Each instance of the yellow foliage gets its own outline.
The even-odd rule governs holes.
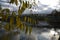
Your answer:
[[[23,6],[21,7],[26,8],[30,7],[29,6],[29,5],[28,1],[24,2],[23,0]]]
[[[24,0],[21,8],[20,10],[20,6],[18,10],[18,15],[20,16],[22,13],[22,11],[23,13],[25,9],[29,7],[29,3],[26,1],[25,3]]]
[[[10,19],[10,30],[13,30],[15,26],[14,23],[14,17],[11,16]]]
[[[19,7],[18,11],[18,15],[17,17],[15,13],[16,12],[12,12],[12,16],[10,18],[10,23],[9,24],[7,23],[4,28],[8,31],[9,31],[9,30],[14,28],[14,17],[16,16],[16,26],[20,28],[22,31],[24,28],[24,24],[20,21],[20,17],[19,16],[21,16],[25,9],[29,7],[29,2],[26,1],[25,3],[24,0],[21,8]],[[6,18],[5,19],[7,20],[10,14],[9,15],[10,10],[8,9],[4,9],[0,12],[2,12],[6,11]],[[28,20],[26,16],[25,15],[24,20],[25,21],[32,22],[32,19],[28,17]],[[10,0],[10,3],[16,3],[14,4],[18,5],[18,0]],[[28,31],[28,27],[26,27],[26,29],[25,33],[29,32]],[[4,14],[3,16],[1,13],[0,17],[1,16],[3,17],[2,21],[4,18]],[[31,29],[33,28],[30,28],[30,32],[28,33],[31,33]]]
[[[10,3],[14,3],[14,0],[10,0]]]
[[[30,20],[29,16],[27,20],[28,20],[29,23]]]
[[[20,18],[19,16],[16,16],[16,26],[19,27],[21,23]]]
[[[8,9],[4,9],[0,11],[2,12],[6,11],[6,13],[9,13],[11,11]]]
[[[15,0],[15,4],[18,5],[18,1],[16,0]]]
[[[22,7],[25,8],[26,8],[26,4],[27,5],[23,0],[23,4]]]
[[[5,19],[7,22],[7,19],[10,14],[9,15],[10,10],[8,9],[4,9],[2,10],[1,11],[2,17],[4,17],[4,13],[2,12],[6,11],[6,15]]]
[[[17,6],[18,5],[18,1],[16,0],[10,0],[10,4],[11,2],[13,4],[14,2]]]
[[[10,17],[10,26],[13,25],[14,22],[14,18],[12,17]]]
[[[26,33],[27,35],[28,31],[28,27],[26,26],[25,34]]]
[[[20,30],[22,30],[23,32],[24,27],[23,23],[22,25],[21,23]]]
[[[12,15],[12,16],[16,16],[16,14],[13,10]]]
[[[6,22],[10,14],[8,13],[6,13]]]
[[[21,11],[19,6],[18,13],[19,17],[21,15]]]
[[[30,27],[29,29],[29,33],[30,35],[32,31],[32,27]]]
[[[26,23],[27,18],[28,17],[24,16],[24,20]]]
[[[20,10],[20,6],[18,10],[18,15],[21,16],[23,11],[26,9],[22,7],[21,8]]]
[[[8,23],[7,23],[4,28],[7,32],[8,31],[10,30],[9,25]]]

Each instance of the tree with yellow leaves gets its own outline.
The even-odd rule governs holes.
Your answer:
[[[20,21],[20,17],[18,16],[16,16],[16,26],[19,27],[20,27],[21,22]]]
[[[24,16],[24,20],[26,23],[27,19],[27,18],[28,17]]]
[[[32,27],[30,27],[29,30],[29,34],[33,33],[32,32]]]
[[[14,0],[10,0],[10,3],[14,3]]]
[[[28,1],[24,2],[23,0],[22,3],[22,7],[19,6],[18,13],[19,16],[23,13],[25,9],[29,7],[29,5],[30,5]]]
[[[17,6],[18,4],[18,0],[10,0],[11,1],[9,2],[13,4],[14,2]]]
[[[6,20],[6,22],[10,14],[10,10],[8,9],[3,9],[2,11],[1,9],[2,17],[3,19],[1,20]],[[6,11],[5,15],[6,13],[6,17],[3,12]]]
[[[22,30],[23,32],[24,28],[24,24],[20,24],[20,30]]]
[[[15,13],[16,12],[12,12],[12,14],[10,18],[10,28],[12,28],[14,24],[14,17],[16,16],[16,26],[19,27],[21,26],[21,29],[23,29],[23,24],[20,19],[20,17],[26,8],[28,8],[30,4],[29,3],[28,1],[25,2],[20,0],[20,1],[22,4],[22,6],[19,6],[18,12],[18,16],[17,17]],[[6,12],[6,22],[9,16],[9,11],[10,13],[9,9],[5,9],[1,11],[4,12],[2,11],[6,10],[7,14]],[[11,2],[13,4],[14,2],[17,6],[18,4],[18,0],[10,0],[10,4]],[[25,16],[24,20],[26,21],[27,19]],[[29,23],[29,19],[28,17],[28,21]]]
[[[15,4],[18,5],[18,1],[16,0],[15,0]]]
[[[28,26],[26,26],[25,32],[27,35],[28,31]]]
[[[13,11],[12,14],[10,18],[10,29],[13,29],[14,28],[13,24],[14,26],[14,19],[15,13]]]
[[[9,23],[7,23],[4,28],[6,31],[10,31]]]

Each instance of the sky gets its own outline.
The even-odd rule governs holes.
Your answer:
[[[26,11],[27,11],[27,14],[29,14],[31,12],[32,9],[32,12],[33,14],[36,14],[36,13],[45,13],[45,14],[49,12],[50,13],[52,12],[52,10],[54,10],[55,9],[59,11],[60,8],[60,5],[59,5],[59,0],[35,0],[35,2],[36,4],[33,4],[34,0],[26,0],[30,2],[30,4],[33,4],[33,5],[31,9],[27,9],[23,12],[23,14],[26,14]],[[1,3],[3,8],[9,8],[11,11],[15,11],[18,10],[18,7],[19,7],[20,3],[18,2],[18,6],[15,5],[15,4],[10,4],[6,2],[9,2],[9,0],[0,0],[0,2]],[[19,1],[19,0],[18,0]]]

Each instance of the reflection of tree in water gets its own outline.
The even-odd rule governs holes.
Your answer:
[[[38,40],[49,40],[43,36],[38,36],[38,38],[37,36]]]
[[[21,35],[20,38],[20,40],[37,40],[33,37],[35,36],[29,35]]]

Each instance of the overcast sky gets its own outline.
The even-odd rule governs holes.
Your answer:
[[[36,5],[32,6],[32,8],[28,10],[28,9],[24,11],[24,15],[26,12],[27,11],[28,14],[31,12],[30,10],[32,10],[32,13],[48,13],[48,12],[51,13],[52,10],[57,9],[58,10],[60,8],[60,5],[59,5],[59,0],[35,0],[36,3]],[[2,5],[3,8],[9,8],[11,11],[15,11],[18,10],[18,7],[19,7],[20,3],[18,2],[18,6],[15,5],[15,4],[9,4],[9,3],[7,3],[9,0],[0,0],[0,3]],[[27,0],[30,1],[30,3],[33,3],[34,2],[34,0]],[[18,0],[19,1],[19,0]]]

